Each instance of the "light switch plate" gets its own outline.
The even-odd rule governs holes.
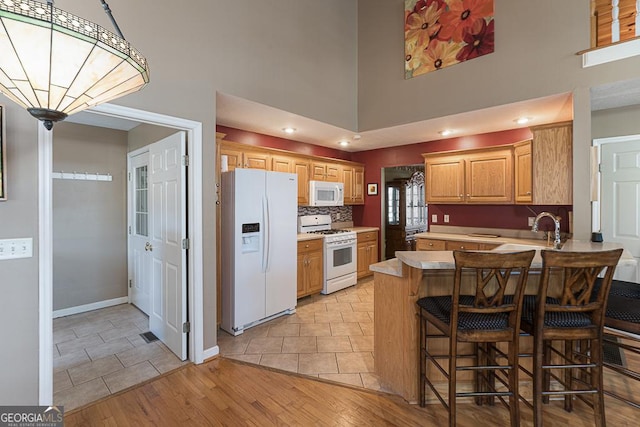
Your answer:
[[[33,256],[32,242],[32,238],[19,238],[15,239],[0,239],[0,260],[14,259],[23,258],[29,258]]]
[[[534,225],[535,217],[528,217],[528,226],[531,227]]]
[[[444,217],[444,221],[445,223],[449,223],[449,219],[450,219],[448,214],[445,214]]]
[[[432,223],[436,223],[438,222],[438,218],[437,214],[432,214]]]

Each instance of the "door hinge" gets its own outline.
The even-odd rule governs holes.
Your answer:
[[[190,322],[184,322],[183,325],[183,333],[189,333],[190,331]]]
[[[128,172],[128,181],[131,181],[131,172]]]
[[[128,226],[128,233],[131,234],[132,228],[131,230],[131,226]]]
[[[129,288],[132,288],[132,281],[130,278],[129,283]]]
[[[189,240],[190,239],[186,238],[182,240],[182,248],[186,250],[189,249]]]
[[[183,166],[189,166],[189,157],[188,155],[184,155],[183,157],[182,155],[182,162]]]
[[[602,173],[602,163],[599,163],[598,166],[598,172]]]

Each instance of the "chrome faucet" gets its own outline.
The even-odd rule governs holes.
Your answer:
[[[554,221],[555,227],[555,235],[554,246],[553,244],[554,249],[561,249],[560,226],[560,220],[561,218],[551,213],[547,212],[542,212],[536,216],[532,228],[533,233],[538,231],[538,224],[541,218],[546,217],[550,218]]]

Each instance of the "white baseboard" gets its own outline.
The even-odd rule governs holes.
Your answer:
[[[203,361],[207,361],[206,360],[216,356],[219,355],[219,346],[215,346],[208,349],[204,350],[203,355]]]
[[[84,305],[67,308],[53,311],[53,318],[55,318],[77,314],[94,310],[122,304],[130,302],[127,296],[113,299],[101,301]]]

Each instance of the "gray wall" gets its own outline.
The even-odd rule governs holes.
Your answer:
[[[38,172],[37,124],[17,106],[4,98],[0,100],[6,109],[7,201],[0,202],[0,238],[14,238],[33,237],[33,258],[0,261],[0,287],[2,294],[0,301],[0,341],[2,345],[0,352],[0,405],[36,404],[38,393],[38,309],[38,241],[37,237],[38,221],[38,197],[37,188]]]
[[[216,345],[215,300],[215,186],[206,184],[215,182],[215,98],[218,91],[245,98],[348,129],[357,129],[357,0],[272,0],[257,2],[243,2],[228,0],[190,0],[188,5],[162,0],[153,3],[110,0],[109,4],[126,37],[148,58],[151,70],[151,84],[140,92],[115,101],[116,104],[202,122],[204,167],[202,203],[206,208],[203,219],[204,277],[205,349]],[[8,201],[0,203],[0,237],[34,237],[34,255],[31,259],[0,262],[0,273],[3,296],[0,306],[0,325],[12,325],[1,328],[0,342],[9,343],[0,353],[0,404],[35,404],[38,400],[38,246],[37,123],[25,112],[0,95],[0,103],[7,105],[8,173]],[[57,7],[91,20],[107,28],[113,28],[98,3],[56,0]]]
[[[64,122],[55,126],[53,148],[53,171],[111,174],[112,182],[53,179],[53,309],[58,310],[127,296],[127,188],[126,183],[127,161],[127,132]]]
[[[611,137],[634,135],[640,134],[640,106],[637,105],[620,108],[596,111],[592,115],[592,133],[591,135],[593,139]]]
[[[152,125],[142,123],[128,132],[128,151],[131,152],[161,140],[177,132],[177,130],[175,129]]]

